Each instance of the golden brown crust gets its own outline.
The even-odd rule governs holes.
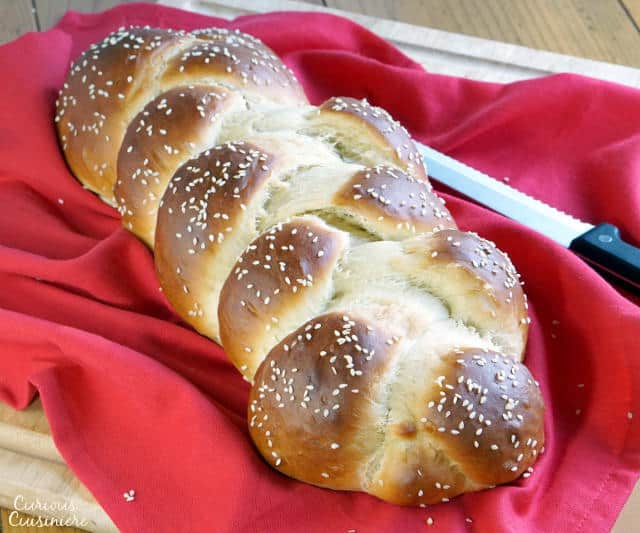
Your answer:
[[[118,159],[118,179],[114,191],[124,226],[138,236],[149,246],[153,246],[158,206],[169,181],[179,166],[186,160],[198,154],[201,150],[210,146],[226,111],[238,105],[241,98],[218,86],[181,86],[166,92],[149,102],[130,124],[123,140]]]
[[[163,84],[173,85],[187,78],[195,80],[213,80],[224,85],[248,89],[257,96],[281,103],[307,103],[306,98],[294,75],[269,48],[255,38],[237,31],[213,28],[194,32],[198,40],[169,62],[161,80]]]
[[[507,255],[496,247],[495,243],[482,238],[474,233],[455,230],[445,230],[432,234],[427,234],[405,242],[404,246],[406,253],[419,255],[421,259],[410,267],[424,272],[425,276],[445,281],[435,283],[431,289],[444,300],[448,302],[453,314],[490,337],[506,354],[522,361],[530,320],[527,313],[527,301],[520,284],[520,277]]]
[[[401,505],[423,506],[447,501],[457,495],[466,492],[471,492],[480,488],[469,480],[461,470],[451,463],[445,450],[439,448],[433,445],[425,432],[419,428],[419,424],[406,422],[406,427],[410,429],[405,436],[397,435],[399,428],[404,426],[398,425],[388,433],[395,432],[394,437],[385,441],[383,456],[367,491],[371,494],[386,501]]]
[[[430,238],[432,243],[431,250],[437,252],[436,260],[440,262],[451,262],[462,263],[487,283],[491,284],[497,294],[498,300],[507,303],[514,298],[514,292],[520,296],[516,299],[521,299],[522,293],[519,276],[507,255],[496,247],[495,243],[487,240],[472,232],[462,232],[454,230],[436,232]]]
[[[249,410],[250,434],[267,461],[285,474],[323,487],[362,491],[401,505],[425,505],[515,479],[531,467],[543,445],[543,404],[538,387],[521,361],[528,329],[527,305],[518,276],[508,257],[476,234],[459,232],[446,207],[432,190],[418,150],[406,130],[381,109],[351,98],[332,98],[319,108],[309,106],[293,75],[261,41],[233,30],[208,29],[187,33],[137,28],[117,31],[85,53],[73,68],[59,98],[56,119],[60,140],[72,170],[85,185],[112,203],[114,182],[125,225],[155,247],[155,263],[161,287],[178,314],[200,332],[221,342],[247,380],[255,379]]]
[[[256,445],[268,463],[287,475],[313,484],[337,489],[356,490],[360,488],[369,454],[373,452],[378,443],[373,440],[361,439],[358,434],[362,426],[375,427],[377,417],[366,406],[374,400],[376,383],[388,369],[396,348],[387,342],[391,335],[379,328],[373,328],[357,317],[332,313],[317,317],[302,326],[275,347],[259,367],[249,401],[249,431]]]
[[[293,321],[297,326],[306,320],[305,315],[315,316],[324,302],[321,295],[328,292],[333,271],[347,244],[345,236],[314,217],[303,217],[273,227],[251,243],[240,257],[222,289],[218,311],[221,341],[229,358],[249,380],[253,377],[260,363],[277,340],[272,336]]]
[[[440,356],[427,375],[414,377],[423,388],[416,393],[417,386],[406,389],[407,409],[398,415],[392,411],[389,416],[395,423],[388,425],[379,467],[370,486],[370,492],[388,501],[404,505],[430,504],[444,502],[464,492],[479,490],[514,480],[530,469],[544,445],[543,416],[544,408],[539,388],[525,367],[498,353],[471,348],[455,350]]]
[[[542,415],[544,407],[539,388],[526,367],[501,354],[477,349],[461,349],[442,356],[436,370],[436,388],[428,391],[423,398],[422,420],[423,427],[440,448],[446,450],[451,462],[457,465],[476,484],[486,486],[506,483],[517,478],[533,464],[544,444]]]
[[[439,355],[433,362],[399,370],[412,348],[390,332],[364,318],[333,312],[309,321],[291,334],[273,349],[259,367],[250,397],[249,429],[256,446],[271,465],[287,475],[316,485],[345,490],[363,490],[391,502],[404,505],[430,504],[448,500],[464,492],[479,490],[516,479],[531,467],[544,445],[542,399],[538,385],[524,366],[498,353],[472,348],[455,350]]]
[[[336,205],[344,207],[384,229],[380,234],[387,239],[403,238],[407,233],[411,234],[428,232],[447,228],[455,230],[456,226],[449,212],[444,205],[444,201],[435,194],[428,180],[418,180],[396,168],[381,165],[371,168],[366,168],[354,174],[352,178],[337,194],[334,199]]]
[[[198,37],[188,33],[162,29],[142,28],[127,28],[113,33],[86,51],[73,65],[58,99],[56,119],[60,141],[67,161],[75,176],[89,189],[99,194],[107,202],[114,204],[113,189],[117,179],[117,158],[128,124],[150,100],[178,85],[199,84],[222,84],[242,92],[252,93],[255,98],[282,103],[307,103],[306,97],[293,75],[271,51],[255,39],[236,31],[211,29],[198,32]]]
[[[84,52],[72,67],[57,101],[56,121],[60,140],[67,161],[74,174],[86,187],[99,194],[107,201],[113,203],[113,186],[116,180],[116,166],[117,156],[129,117],[134,115],[154,77],[157,64],[162,64],[165,59],[193,38],[182,32],[145,28],[120,29]]]
[[[387,161],[403,169],[415,178],[427,180],[427,176],[424,165],[423,159],[408,131],[398,122],[394,120],[386,110],[369,104],[366,99],[359,100],[348,97],[334,97],[323,103],[319,108],[320,117],[321,121],[333,118],[331,125],[338,128],[338,134],[342,128],[347,132],[357,131],[359,135],[371,138],[371,145],[374,146],[384,154]]]
[[[228,256],[225,249],[236,233],[247,230],[243,225],[256,223],[246,217],[247,207],[263,187],[271,173],[273,158],[251,144],[236,142],[222,145],[206,151],[198,157],[187,162],[176,172],[165,192],[158,215],[155,244],[155,264],[164,294],[180,314],[202,333],[218,338],[217,328],[210,320],[217,322],[217,303],[212,309],[209,301],[204,299],[217,298],[218,294],[211,294],[212,283],[222,286],[233,265],[237,255]]]

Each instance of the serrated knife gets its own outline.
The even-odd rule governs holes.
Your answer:
[[[574,252],[608,279],[617,282],[634,293],[640,294],[640,249],[621,240],[618,227],[608,223],[602,223],[595,225],[583,222],[563,212],[525,194],[491,177],[425,145],[419,144],[419,149],[423,156],[430,177],[477,202],[525,225],[541,233]]]

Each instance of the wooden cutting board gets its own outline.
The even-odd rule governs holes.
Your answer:
[[[0,402],[0,506],[10,510],[23,509],[25,505],[36,501],[45,502],[56,510],[55,512],[38,511],[38,515],[51,518],[68,519],[76,518],[78,523],[83,522],[83,528],[91,531],[114,532],[118,530],[87,489],[75,476],[67,466],[55,446],[51,437],[48,423],[44,414],[40,401],[36,400],[30,407],[22,411],[17,411]],[[15,506],[16,497],[21,498]]]
[[[640,70],[627,67],[562,55],[408,24],[330,9],[334,13],[350,18],[372,30],[391,42],[430,71],[488,81],[507,82],[561,72],[571,72],[609,80],[640,88]],[[85,529],[93,531],[113,532],[118,530],[89,492],[67,467],[51,439],[49,427],[40,402],[36,402],[26,410],[18,412],[0,403],[0,507],[13,509],[16,496],[21,496],[27,501],[38,500],[54,504],[53,507],[68,507],[73,504],[74,512],[38,512],[42,517],[69,518],[76,517],[86,521]],[[316,5],[286,0],[164,0],[160,3],[226,18],[231,18],[243,14],[277,10],[328,10]],[[634,494],[625,508],[614,529],[615,533],[625,533],[636,530],[636,526],[640,521],[640,488],[636,487]]]

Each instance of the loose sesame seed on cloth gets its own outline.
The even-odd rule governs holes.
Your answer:
[[[23,409],[39,391],[59,452],[122,531],[225,531],[316,532],[357,530],[369,533],[419,531],[430,517],[436,530],[609,532],[640,473],[640,425],[633,415],[640,411],[640,313],[637,300],[616,290],[570,253],[537,234],[453,194],[441,193],[460,228],[473,230],[506,251],[526,283],[531,321],[525,362],[540,385],[546,404],[546,452],[514,483],[429,506],[410,508],[384,503],[364,494],[332,491],[304,484],[278,473],[259,458],[246,433],[248,387],[217,345],[182,325],[158,288],[152,258],[145,246],[121,228],[118,213],[78,184],[64,163],[53,125],[55,95],[62,86],[71,60],[113,30],[133,24],[189,30],[210,26],[233,27],[264,40],[298,77],[313,105],[342,94],[383,107],[416,138],[494,176],[509,176],[509,184],[587,221],[612,220],[632,243],[640,243],[640,93],[632,89],[573,75],[558,75],[501,86],[430,74],[390,45],[354,23],[328,14],[276,13],[244,17],[231,22],[159,6],[124,5],[101,14],[68,13],[53,31],[29,34],[0,48],[0,70],[7,78],[0,101],[0,341],[0,400]],[[349,191],[376,202],[382,212],[389,206],[387,189]],[[97,98],[121,98],[106,81],[92,94]],[[327,445],[327,458],[343,452],[348,444],[339,438]],[[84,129],[104,137],[103,116],[96,116]],[[336,398],[366,394],[364,387],[339,389]],[[421,209],[421,188],[415,185],[416,197],[401,207]],[[210,246],[211,240],[192,242],[192,232],[184,231],[185,246]],[[413,154],[401,149],[398,157],[414,162]],[[331,394],[325,418],[335,417]],[[476,440],[482,450],[487,428]],[[332,469],[318,465],[331,481]],[[270,434],[274,444],[284,436]],[[105,172],[101,162],[94,172]]]

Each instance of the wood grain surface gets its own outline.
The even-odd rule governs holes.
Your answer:
[[[30,0],[4,0],[0,2],[0,43],[10,41],[29,31],[37,30],[37,27],[34,14],[32,10],[32,4]]]
[[[640,0],[622,0],[621,4],[632,21],[636,30],[640,33]]]
[[[323,5],[357,13],[393,20],[545,50],[640,68],[640,0],[379,0],[303,0],[310,4]],[[87,12],[99,11],[131,0],[0,0],[0,43],[11,40],[27,31],[49,29],[69,9]]]
[[[314,7],[323,5],[351,12],[462,34],[634,67],[640,67],[640,0],[320,0],[305,0]],[[101,518],[94,515],[99,510],[89,492],[68,470],[52,442],[40,404],[36,403],[25,411],[16,413],[0,403],[0,463],[15,465],[17,479],[24,483],[24,490],[37,479],[41,489],[53,497],[65,497],[65,490],[71,490],[76,501],[84,505],[82,511],[93,517],[92,530]],[[12,40],[26,32],[49,29],[69,9],[88,12],[99,11],[130,0],[0,0],[0,43]],[[29,515],[13,514],[12,503],[0,494],[0,505],[8,508],[0,510],[0,533],[72,533],[81,531],[75,528],[14,526],[10,523],[28,523]],[[640,530],[640,487],[636,487],[634,499],[624,508],[613,533],[629,533]],[[29,458],[28,467],[17,472],[23,457]],[[104,530],[114,527],[105,522]],[[246,5],[250,6],[253,0],[246,0]]]
[[[39,30],[42,31],[46,30],[53,26],[64,14],[67,10],[73,10],[83,12],[96,12],[108,9],[117,5],[139,1],[141,0],[33,0],[35,5],[38,19]],[[312,4],[323,5],[323,0],[302,0]],[[156,3],[156,0],[143,0],[149,3]],[[31,4],[30,0],[24,2]],[[8,0],[0,0],[1,2]]]
[[[83,525],[88,529],[109,532],[117,532],[115,526],[96,502],[89,491],[68,468],[53,442],[50,430],[40,401],[36,400],[27,409],[17,411],[0,402],[0,491],[0,506],[5,507],[0,514],[5,533],[41,532],[46,533],[63,531],[70,533],[77,531],[73,528],[39,527],[26,515],[14,512],[40,502],[59,507],[60,511],[30,513],[41,515],[42,519],[55,518],[58,524],[63,523]],[[20,527],[11,524],[34,524],[29,527]],[[73,509],[69,508],[69,504],[73,504]],[[16,497],[22,498],[16,502]]]
[[[635,26],[630,14],[633,10],[630,4],[635,4],[636,13],[640,16],[640,0],[626,0],[628,6],[616,0],[448,0],[387,1],[383,0],[327,0],[328,6],[350,11],[489,39],[598,60],[640,67],[640,33]]]
[[[38,21],[40,31],[47,30],[57,22],[67,10],[72,10],[86,12],[96,12],[105,10],[120,4],[129,3],[136,0],[34,0]]]

